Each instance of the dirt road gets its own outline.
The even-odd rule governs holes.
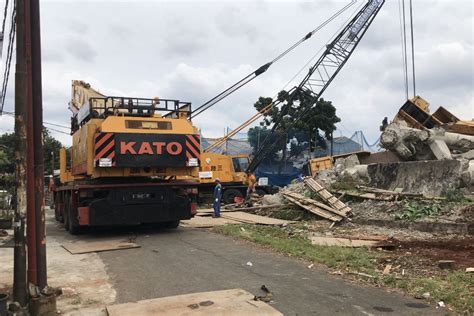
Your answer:
[[[441,312],[419,301],[380,289],[360,287],[328,274],[323,268],[310,269],[303,263],[243,242],[238,241],[203,230],[187,228],[180,228],[176,230],[154,230],[144,228],[140,229],[121,229],[110,231],[95,231],[79,238],[93,240],[105,237],[120,237],[127,239],[134,236],[131,232],[136,233],[136,241],[141,248],[98,253],[105,266],[109,280],[117,294],[116,302],[120,303],[166,296],[196,292],[238,288],[242,288],[252,293],[261,295],[259,288],[264,284],[274,293],[274,301],[270,304],[286,315],[326,315],[335,314],[360,315],[376,315],[390,313],[401,315],[431,315]],[[71,237],[55,225],[49,227],[56,239],[62,234],[65,240],[76,239]]]

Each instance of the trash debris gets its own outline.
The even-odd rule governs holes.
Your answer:
[[[249,261],[245,264],[248,266],[252,267],[253,266],[252,262]]]
[[[446,307],[445,303],[443,301],[439,301],[437,304],[437,307],[435,308],[442,308]]]
[[[382,273],[383,275],[387,275],[390,274],[392,267],[392,265],[391,264],[387,264],[384,269]]]
[[[310,264],[310,266],[309,264],[307,268],[310,269],[314,267],[314,264]]]
[[[470,273],[474,273],[474,268],[470,267],[471,268],[466,268],[465,272]]]
[[[254,300],[256,301],[271,302],[273,299],[273,293],[264,285],[262,285],[261,288],[261,290],[265,292],[265,295],[263,296],[254,296]]]

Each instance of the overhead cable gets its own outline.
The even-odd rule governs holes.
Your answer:
[[[192,113],[192,117],[195,117],[211,107],[217,103],[242,87],[253,80],[262,73],[266,72],[271,65],[279,60],[296,48],[298,46],[310,38],[316,33],[345,11],[357,1],[355,0],[351,0],[351,2],[338,11],[333,15],[307,34],[302,38],[295,43],[286,50],[269,62],[261,66],[257,69],[250,73],[240,80],[214,97],[195,109]]]

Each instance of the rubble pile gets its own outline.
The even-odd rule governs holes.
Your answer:
[[[377,153],[367,157],[368,153],[362,152],[336,159],[330,168],[322,168],[302,182],[289,185],[273,196],[265,196],[262,202],[266,205],[288,203],[333,222],[348,222],[353,218],[359,218],[393,220],[416,220],[425,219],[438,221],[472,223],[472,202],[464,196],[471,196],[474,185],[474,122],[461,121],[442,107],[430,115],[427,102],[418,97],[409,101],[402,107],[392,123],[381,126],[380,145],[386,150],[385,154]],[[339,203],[348,203],[348,212],[330,203],[330,199]],[[322,194],[327,191],[331,196]]]

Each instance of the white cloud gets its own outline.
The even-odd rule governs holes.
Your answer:
[[[42,1],[43,91],[45,120],[65,125],[69,124],[69,112],[66,107],[70,97],[70,82],[74,79],[86,80],[105,94],[178,99],[192,102],[195,108],[280,53],[350,1],[327,1],[200,1],[141,1]],[[386,1],[386,4],[347,64],[325,93],[324,98],[332,100],[342,121],[341,130],[347,136],[356,130],[363,130],[371,141],[379,136],[378,128],[383,117],[392,117],[404,102],[403,70],[401,65],[400,30],[397,1]],[[431,102],[433,108],[442,105],[459,117],[468,119],[474,117],[473,78],[473,1],[467,0],[453,2],[442,0],[414,1],[417,79],[417,93]],[[234,128],[254,114],[253,103],[261,96],[274,96],[284,85],[329,39],[363,1],[358,1],[356,5],[247,86],[198,117],[195,122],[208,136],[220,136],[226,127]],[[9,117],[0,117],[0,132],[12,127]],[[13,110],[13,102],[7,102],[6,110]],[[57,135],[68,144],[68,135]],[[306,70],[291,83],[296,84]],[[10,96],[15,76],[11,76]]]

